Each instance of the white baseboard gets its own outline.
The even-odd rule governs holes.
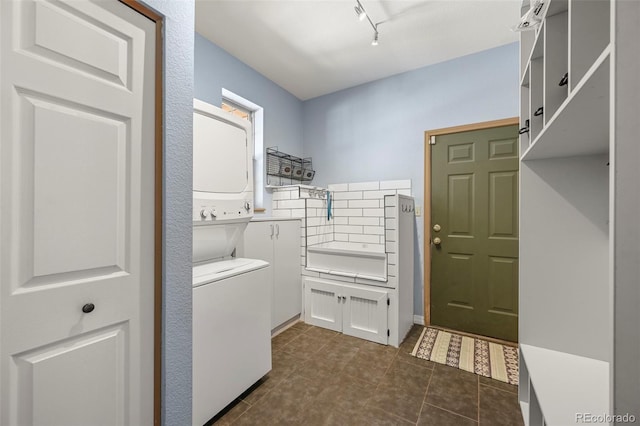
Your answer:
[[[424,316],[420,315],[414,315],[413,320],[414,324],[424,325]]]

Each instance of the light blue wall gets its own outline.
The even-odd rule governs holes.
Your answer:
[[[411,179],[417,206],[424,207],[424,132],[428,130],[518,116],[518,66],[518,44],[514,43],[369,83],[303,102],[304,156],[311,156],[316,173],[313,184],[322,186],[331,183],[402,179]],[[415,257],[414,310],[416,315],[423,315],[423,224],[421,216],[417,221],[418,250]]]
[[[221,105],[221,93],[222,87],[264,108],[264,148],[276,146],[282,151],[292,155],[302,156],[302,103],[299,99],[202,36],[195,33],[195,91],[194,97],[217,106]],[[271,209],[271,191],[264,191],[264,206],[269,216]]]
[[[216,105],[220,104],[223,87],[265,108],[265,147],[278,146],[281,150],[297,156],[311,156],[316,174],[313,184],[323,186],[329,183],[353,182],[375,180],[411,179],[416,203],[422,208],[424,204],[424,132],[428,130],[518,116],[518,44],[514,43],[401,74],[302,102],[285,90],[200,35],[195,34],[195,97]],[[414,311],[416,315],[423,315],[423,218],[417,218],[416,264],[414,290]],[[264,207],[271,208],[271,193],[265,192]]]
[[[164,39],[164,178],[163,234],[162,379],[162,424],[167,426],[191,424],[192,308],[191,232],[192,174],[192,129],[194,6],[194,0],[146,0],[147,4],[165,16]]]

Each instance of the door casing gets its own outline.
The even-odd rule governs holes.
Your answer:
[[[431,311],[430,307],[431,291],[431,255],[432,251],[431,242],[431,178],[431,146],[430,141],[432,137],[477,130],[481,130],[512,125],[519,125],[519,117],[512,117],[503,119],[438,129],[425,131],[424,160],[424,198],[423,221],[424,261],[424,284],[423,291],[424,299],[423,303],[424,323],[427,326],[431,324]]]
[[[163,130],[164,126],[163,109],[163,97],[164,91],[163,78],[164,48],[163,39],[164,17],[138,0],[118,0],[155,23],[155,76],[154,89],[155,93],[154,116],[155,175],[154,180],[154,294],[154,364],[153,395],[154,403],[154,425],[159,426],[161,422],[162,395],[161,391],[162,375],[162,344],[162,297],[163,267],[162,263],[163,255],[163,195],[164,191],[163,184]]]

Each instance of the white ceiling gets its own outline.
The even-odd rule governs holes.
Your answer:
[[[379,22],[379,46],[370,46],[374,31],[367,21],[359,21],[354,10],[356,0],[196,0],[196,31],[302,100],[308,99],[396,74],[517,41],[519,36],[509,29],[518,23],[521,0],[440,0],[432,1],[388,0],[360,0],[374,23]]]

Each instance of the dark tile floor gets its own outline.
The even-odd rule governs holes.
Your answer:
[[[412,357],[410,353],[419,337],[422,327],[415,325],[399,349],[362,340],[299,322],[272,339],[273,370],[209,423],[219,425],[430,425],[438,426],[493,425],[523,425],[517,399],[517,387],[449,367]]]

